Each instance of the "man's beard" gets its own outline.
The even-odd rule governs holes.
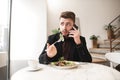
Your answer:
[[[68,37],[69,36],[69,32],[67,30],[63,30],[61,33],[63,34],[61,35]]]

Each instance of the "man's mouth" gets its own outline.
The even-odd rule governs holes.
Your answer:
[[[67,36],[69,32],[65,30],[63,30],[62,33],[64,36]]]
[[[64,33],[68,33],[68,31],[67,30],[63,30]]]

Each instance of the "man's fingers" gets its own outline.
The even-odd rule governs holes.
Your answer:
[[[49,45],[51,44],[47,43],[47,49],[44,51],[50,50],[54,49],[52,48],[56,46],[52,45]]]
[[[75,32],[76,31],[73,30],[69,31],[69,34],[74,34]]]
[[[74,27],[73,25],[73,29],[76,30],[78,30]]]
[[[68,37],[75,37],[73,35],[69,35]]]
[[[49,49],[48,47],[46,51],[48,56],[50,57],[54,57],[57,53],[57,52],[56,48],[54,44],[53,44],[49,46]]]

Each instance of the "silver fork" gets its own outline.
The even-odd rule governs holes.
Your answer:
[[[57,43],[57,42],[64,41],[64,38],[62,34],[59,35],[60,38],[56,41],[53,43],[53,45]],[[44,50],[47,51],[47,49]]]
[[[53,43],[53,45],[57,43],[58,42],[63,41],[60,37],[58,40]],[[44,50],[47,51],[47,49]]]
[[[61,41],[64,41],[63,35],[62,34],[58,35],[61,37],[56,41],[52,44],[54,44]]]
[[[53,43],[54,44],[56,44],[58,42],[63,41],[59,38],[58,40]]]

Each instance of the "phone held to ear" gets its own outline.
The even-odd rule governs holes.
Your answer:
[[[75,27],[71,29],[71,30],[75,30],[73,29],[76,28],[78,31],[78,26],[76,26],[75,23],[73,27]],[[72,34],[68,34],[68,36],[70,35],[74,35]]]
[[[78,26],[75,24],[74,23],[74,27],[78,30]]]
[[[78,30],[78,26],[74,25],[73,27]],[[70,30],[75,30],[73,28]]]

